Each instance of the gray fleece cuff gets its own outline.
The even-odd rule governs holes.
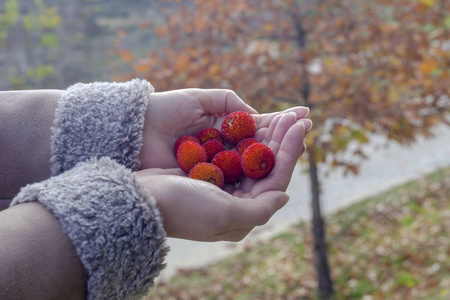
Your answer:
[[[34,201],[39,201],[57,218],[75,246],[76,251],[88,274],[87,284],[88,290],[87,299],[135,299],[144,295],[154,283],[154,279],[165,266],[164,261],[168,248],[165,244],[166,236],[155,200],[130,170],[106,157],[98,160],[94,159],[79,164],[69,171],[39,183],[28,185],[15,197],[11,205]]]
[[[105,83],[99,82],[87,84],[78,83],[68,88],[60,99],[55,114],[54,123],[52,129],[52,141],[51,174],[54,176],[72,168],[79,162],[85,161],[93,157],[97,158],[107,156],[133,170],[138,170],[140,165],[139,154],[143,139],[143,129],[149,94],[154,91],[152,85],[145,80],[135,79],[124,83]]]

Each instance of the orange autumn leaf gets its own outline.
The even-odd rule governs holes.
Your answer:
[[[160,37],[166,36],[169,32],[169,30],[167,26],[159,26],[154,29],[155,34]]]
[[[145,73],[150,69],[151,65],[151,61],[149,60],[144,60],[140,61],[134,65],[134,70],[138,73]]]
[[[151,63],[134,63],[128,52],[121,53],[121,58],[133,64],[134,73],[147,77],[162,90],[176,89],[192,85],[205,88],[227,88],[235,90],[239,95],[261,112],[297,105],[309,105],[317,136],[307,139],[309,146],[321,148],[332,158],[348,146],[347,138],[362,145],[367,142],[368,132],[384,134],[397,140],[410,137],[412,125],[397,126],[396,120],[403,115],[413,116],[415,111],[444,111],[440,97],[450,94],[450,88],[447,82],[450,67],[445,44],[446,38],[437,24],[442,24],[442,14],[436,7],[437,1],[407,1],[379,0],[376,6],[361,2],[352,6],[337,0],[331,0],[322,5],[315,1],[303,6],[298,6],[296,1],[265,1],[209,0],[175,5],[171,11],[161,10],[159,26],[151,27],[161,41]],[[329,134],[324,127],[327,120],[345,119],[353,125],[346,124],[348,132],[338,128],[334,138],[343,140],[332,147],[319,136]],[[417,130],[417,134],[425,134],[431,127],[430,115],[423,115],[424,129]],[[413,107],[403,104],[413,100],[417,105]],[[424,94],[434,99],[420,99]],[[438,118],[441,122],[444,118],[439,114]]]
[[[436,60],[426,60],[428,61],[423,61],[420,65],[419,70],[423,73],[427,75],[428,75],[438,68],[438,65]]]
[[[122,49],[118,51],[118,53],[121,58],[124,62],[129,63],[134,60],[134,56],[132,52],[128,50],[126,50]]]

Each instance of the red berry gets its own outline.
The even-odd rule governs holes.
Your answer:
[[[176,157],[177,151],[178,149],[181,144],[186,141],[192,141],[200,144],[200,141],[194,136],[190,135],[186,135],[179,138],[178,138],[174,145],[174,153]]]
[[[236,147],[235,150],[241,154],[242,155],[246,148],[250,145],[259,141],[253,138],[248,138],[239,142]]]
[[[191,141],[186,141],[179,146],[177,153],[177,161],[179,166],[183,171],[188,172],[196,164],[200,162],[207,162],[207,155],[205,149],[199,144],[195,142]]]
[[[209,139],[211,140],[207,140],[202,146],[204,147],[207,154],[207,161],[210,162],[211,162],[215,155],[220,152],[224,150],[225,150],[225,148],[223,144],[217,140],[215,139]]]
[[[237,151],[233,150],[226,150],[220,152],[213,158],[212,163],[216,165],[223,171],[225,183],[232,183],[239,179],[242,174],[241,163],[241,156]]]
[[[262,143],[258,142],[248,146],[242,155],[241,160],[241,166],[244,173],[247,177],[255,179],[259,179],[264,177],[268,175],[274,167],[275,161],[275,156],[273,152],[269,147]]]
[[[256,123],[250,114],[242,111],[237,111],[239,112],[234,112],[228,115],[224,120],[221,127],[222,133],[222,137],[228,142],[232,144],[237,144],[242,140],[246,138],[251,138],[255,135],[256,129]]]
[[[224,186],[224,175],[221,169],[217,166],[210,163],[202,162],[195,165],[189,172],[188,177],[209,182],[221,188]]]
[[[217,140],[222,143],[222,137],[221,133],[218,129],[212,128],[206,128],[204,129],[203,129],[198,133],[196,137],[200,142],[200,144],[202,144],[211,139],[213,139]]]

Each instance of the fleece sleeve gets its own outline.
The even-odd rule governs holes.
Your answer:
[[[139,155],[143,139],[143,129],[149,96],[154,90],[151,84],[145,80],[135,79],[128,82],[120,83],[99,82],[87,84],[78,83],[70,87],[62,94],[56,110],[52,130],[51,161],[51,175],[57,175],[72,168],[78,163],[92,158],[109,157],[116,161],[133,170],[138,170],[140,162]]]
[[[70,238],[87,273],[88,299],[136,299],[145,295],[154,283],[154,279],[164,267],[164,259],[168,249],[165,243],[166,236],[155,200],[130,170],[107,157],[97,159],[93,158],[78,164],[69,171],[41,182],[25,186],[14,199],[10,206],[31,201],[40,201],[61,223],[64,231]]]

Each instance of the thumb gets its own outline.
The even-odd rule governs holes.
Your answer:
[[[208,113],[213,114],[228,114],[237,111],[244,111],[251,114],[258,114],[258,112],[250,106],[243,101],[234,91],[225,89],[210,89],[206,90],[202,90],[202,96],[197,98],[202,106]]]
[[[230,223],[234,225],[234,228],[244,228],[265,225],[272,216],[288,202],[289,196],[283,192],[277,191],[268,191],[261,194],[254,198],[240,198],[237,206],[234,206],[235,210],[231,215],[232,219]]]

